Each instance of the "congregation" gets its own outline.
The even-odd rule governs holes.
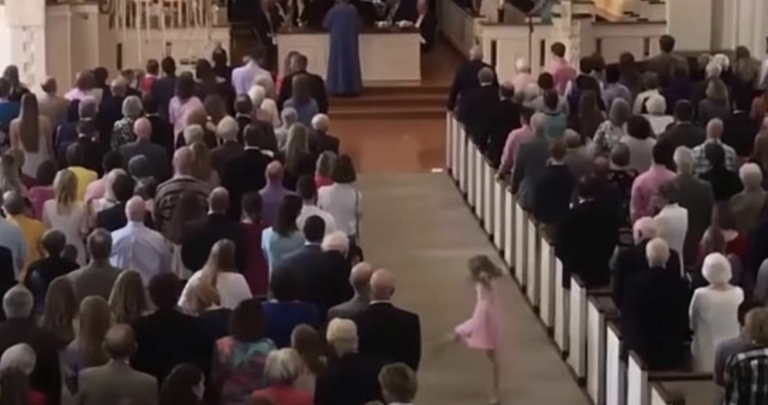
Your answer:
[[[220,405],[332,405],[409,404],[414,401],[422,346],[419,316],[392,304],[396,281],[392,272],[365,261],[359,237],[363,195],[355,186],[357,176],[352,158],[340,153],[340,140],[332,135],[325,85],[322,78],[307,71],[307,57],[294,52],[287,61],[288,73],[277,77],[264,67],[264,52],[257,48],[242,66],[230,68],[225,50],[216,49],[211,60],[199,59],[193,72],[178,72],[173,58],[147,61],[145,73],[124,69],[112,81],[104,67],[78,73],[75,87],[61,96],[55,79],[47,79],[38,92],[20,81],[18,68],[9,65],[0,81],[0,187],[3,215],[0,219],[0,293],[3,297],[0,330],[0,402],[4,405]]]
[[[527,60],[518,60],[516,76],[501,81],[478,46],[470,51],[470,59],[457,70],[447,104],[473,144],[497,172],[499,181],[508,182],[511,195],[550,244],[563,267],[562,288],[569,289],[573,277],[589,289],[609,289],[619,313],[624,356],[632,350],[651,371],[692,371],[710,373],[723,392],[723,403],[730,405],[756,405],[768,402],[768,250],[763,237],[768,234],[768,59],[760,63],[745,46],[737,48],[733,57],[722,54],[686,58],[675,51],[675,39],[667,34],[659,39],[660,54],[640,62],[630,53],[621,54],[618,63],[608,64],[599,54],[584,56],[575,68],[568,62],[566,45],[558,42],[551,45],[550,63],[538,77],[533,76]]]

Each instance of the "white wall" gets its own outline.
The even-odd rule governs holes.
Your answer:
[[[4,5],[0,5],[0,66],[15,65],[19,68],[21,81],[33,85],[38,84],[43,81],[46,75],[46,40],[44,28],[45,20],[45,0],[6,0]]]

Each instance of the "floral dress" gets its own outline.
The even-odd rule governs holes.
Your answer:
[[[238,405],[247,404],[253,391],[266,388],[264,369],[267,357],[270,352],[276,349],[275,345],[270,339],[264,339],[254,342],[240,342],[230,336],[217,340],[214,367],[214,379],[221,382],[221,405]]]

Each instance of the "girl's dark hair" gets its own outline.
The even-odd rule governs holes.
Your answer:
[[[646,118],[640,115],[634,115],[629,118],[627,125],[627,131],[630,136],[634,138],[641,139],[647,139],[653,136],[654,132],[650,123]]]
[[[190,98],[194,96],[195,90],[195,82],[192,74],[188,72],[184,72],[178,76],[176,86],[176,95],[181,99],[185,100]]]
[[[22,371],[15,368],[9,368],[0,375],[0,404],[7,405],[28,405],[28,395],[30,387],[29,379]]]
[[[197,195],[190,191],[186,191],[180,196],[175,209],[171,217],[166,237],[173,242],[180,243],[183,230],[184,224],[190,221],[201,217],[205,214],[205,210],[201,205]]]
[[[296,300],[299,298],[298,281],[296,277],[290,269],[279,265],[272,273],[270,284],[270,289],[272,292],[274,298],[279,302],[288,302]]]
[[[229,332],[234,339],[240,342],[256,342],[264,338],[266,327],[266,321],[262,307],[261,302],[256,299],[247,299],[238,304],[230,317]]]
[[[58,170],[56,162],[52,160],[47,160],[42,162],[38,168],[36,178],[39,184],[45,186],[50,186],[52,185]]]
[[[292,233],[298,231],[296,221],[302,209],[303,203],[300,197],[293,195],[287,195],[284,198],[278,210],[277,218],[274,227],[274,231],[279,235],[283,237],[290,237]]]
[[[331,175],[331,180],[336,183],[345,184],[352,183],[356,181],[356,174],[352,160],[348,155],[340,155],[336,160]]]
[[[161,405],[198,405],[202,402],[193,391],[194,387],[201,383],[204,377],[202,371],[195,365],[183,363],[176,366],[166,378],[161,387],[158,404]]]
[[[262,199],[260,195],[256,192],[249,192],[244,194],[241,201],[241,205],[243,213],[247,217],[252,220],[259,219],[261,214],[262,206]]]

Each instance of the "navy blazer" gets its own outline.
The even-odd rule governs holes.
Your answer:
[[[354,320],[358,328],[359,344],[359,352],[366,355],[383,358],[389,363],[398,362],[403,362],[416,371],[419,366],[421,355],[421,338],[420,321],[418,315],[396,307],[391,302],[373,302],[367,309],[357,316]]]

